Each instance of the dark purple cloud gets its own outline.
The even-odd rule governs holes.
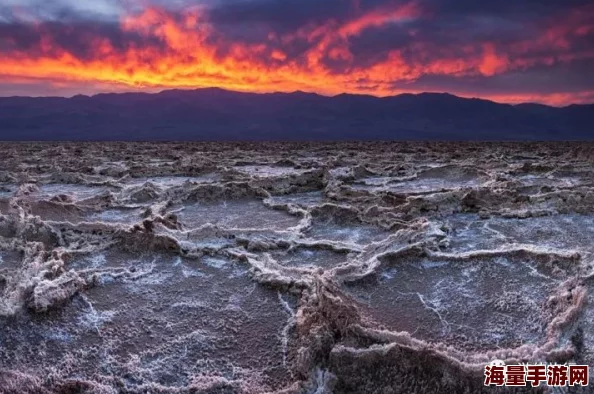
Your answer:
[[[48,2],[37,0],[6,0],[0,7],[0,85],[5,92],[31,94],[35,91],[69,94],[79,89],[85,93],[104,90],[157,89],[171,87],[219,86],[234,89],[260,91],[301,89],[329,94],[345,91],[383,95],[405,91],[445,91],[515,102],[523,99],[558,104],[591,100],[594,83],[594,5],[584,0],[552,1],[521,1],[421,0],[410,2],[386,0],[314,0],[172,1],[137,1],[95,0],[82,3],[71,0]]]

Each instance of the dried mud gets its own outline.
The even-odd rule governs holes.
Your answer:
[[[594,165],[594,144],[522,144],[344,143],[336,144],[162,143],[1,144],[0,181],[0,393],[379,393],[546,393],[549,388],[484,388],[483,367],[495,359],[511,363],[565,362],[594,365]],[[591,387],[571,387],[561,392],[588,393]]]

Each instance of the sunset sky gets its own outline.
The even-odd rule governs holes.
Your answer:
[[[323,94],[360,93],[383,96],[409,92],[447,92],[466,97],[479,97],[501,102],[539,102],[558,106],[594,102],[594,3],[590,0],[412,0],[170,0],[0,0],[0,95],[64,96],[125,91],[156,91],[172,88],[218,87],[235,90],[261,92],[301,90]]]

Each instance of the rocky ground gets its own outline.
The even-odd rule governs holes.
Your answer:
[[[119,143],[57,144],[0,144],[0,393],[461,393],[546,392],[547,388],[501,389],[483,387],[483,366],[498,358],[508,363],[565,362],[594,365],[594,278],[592,266],[594,247],[594,144],[572,143],[539,144],[371,143],[310,144],[257,143]],[[592,388],[573,387],[561,392],[585,393]]]

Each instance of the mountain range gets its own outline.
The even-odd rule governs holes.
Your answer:
[[[243,93],[214,88],[192,90],[168,90],[158,93],[114,93],[89,96],[78,95],[70,98],[56,97],[0,97],[0,140],[11,141],[61,141],[150,140],[154,141],[173,140],[223,141],[228,140],[539,140],[594,140],[594,104],[553,107],[537,104],[503,104],[481,99],[467,99],[444,93],[404,94],[381,98],[373,96],[344,94],[331,97],[302,92],[284,93]]]

